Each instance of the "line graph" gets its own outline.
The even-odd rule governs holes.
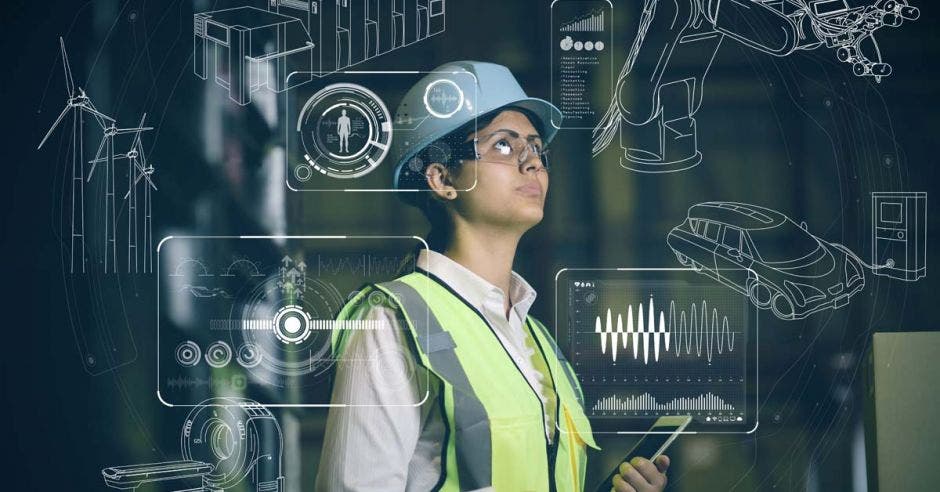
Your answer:
[[[657,362],[671,350],[678,357],[685,355],[705,356],[710,364],[715,353],[732,352],[735,346],[735,332],[730,329],[728,315],[719,315],[718,308],[713,308],[709,314],[707,301],[692,303],[689,309],[681,309],[677,312],[676,301],[670,299],[668,313],[661,310],[657,313],[652,294],[647,305],[639,303],[635,311],[633,303],[627,306],[625,331],[622,313],[617,313],[615,323],[611,308],[606,309],[606,317],[596,316],[594,332],[599,336],[602,354],[607,354],[609,346],[612,360],[617,362],[618,352],[632,346],[632,356],[635,360],[642,356],[644,364],[649,364],[651,343],[653,361]]]

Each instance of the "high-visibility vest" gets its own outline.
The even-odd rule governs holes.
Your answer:
[[[583,491],[588,446],[598,449],[582,406],[583,394],[572,369],[557,348],[545,327],[532,317],[528,317],[526,326],[545,359],[557,397],[555,438],[550,445],[546,435],[543,403],[481,313],[433,275],[426,272],[416,272],[392,281],[364,289],[340,313],[339,320],[346,320],[363,301],[372,302],[378,292],[384,293],[391,305],[400,310],[420,365],[426,368],[442,382],[438,400],[446,426],[442,454],[441,478],[434,490],[455,491],[491,487],[497,491]],[[333,347],[337,359],[342,354],[346,331],[334,332]]]

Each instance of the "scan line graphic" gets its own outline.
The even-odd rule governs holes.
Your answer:
[[[384,320],[310,320],[309,330],[318,331],[343,330],[381,330],[388,328],[388,322]],[[271,319],[214,319],[210,321],[210,330],[230,331],[235,330],[268,330],[273,331],[276,327]]]
[[[727,403],[721,397],[709,392],[695,397],[679,397],[664,403],[659,403],[655,397],[648,393],[644,393],[638,396],[631,396],[624,398],[616,396],[608,396],[597,401],[592,410],[596,411],[735,411],[734,406]]]
[[[640,302],[635,311],[632,304],[627,306],[627,326],[624,332],[622,314],[618,313],[614,324],[611,309],[607,308],[605,320],[600,316],[595,317],[595,333],[599,336],[602,354],[607,354],[609,344],[612,360],[616,363],[619,349],[625,350],[632,344],[632,355],[635,361],[642,355],[644,364],[648,364],[650,358],[651,340],[653,361],[658,362],[661,356],[672,350],[677,358],[681,356],[684,348],[686,356],[694,352],[696,357],[700,357],[704,354],[710,364],[715,353],[721,354],[734,351],[735,332],[730,329],[728,316],[719,316],[718,310],[713,308],[709,316],[707,301],[702,300],[700,304],[693,303],[688,310],[677,311],[675,300],[670,301],[668,314],[660,309],[657,317],[654,299],[651,295],[647,306]]]

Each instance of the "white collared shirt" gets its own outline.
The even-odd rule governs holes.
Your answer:
[[[441,381],[414,367],[414,355],[405,340],[399,312],[387,307],[366,305],[351,315],[355,319],[383,320],[392,329],[352,331],[348,336],[344,358],[361,354],[401,354],[401,357],[384,357],[380,364],[338,365],[334,381],[333,400],[358,406],[330,409],[317,480],[317,491],[373,491],[383,490],[422,491],[432,489],[440,477],[444,424],[437,399]],[[525,344],[529,335],[524,322],[537,294],[518,273],[512,272],[509,297],[511,307],[508,318],[505,313],[505,294],[498,288],[456,262],[439,253],[422,251],[417,258],[418,267],[436,276],[483,315],[528,382],[543,401],[546,438],[554,439],[556,398],[551,384],[533,363],[533,357],[542,357]]]

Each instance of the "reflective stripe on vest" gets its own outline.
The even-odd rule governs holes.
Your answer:
[[[441,486],[447,490],[470,490],[490,485],[499,490],[583,490],[587,446],[597,448],[592,436],[589,423],[583,412],[579,387],[571,369],[563,359],[544,326],[529,316],[528,330],[546,360],[557,397],[555,444],[547,450],[542,401],[510,357],[494,356],[494,350],[506,350],[482,315],[441,281],[432,280],[433,274],[413,273],[395,281],[375,286],[397,303],[414,344],[419,362],[438,376],[442,383],[441,401],[447,432],[443,446]],[[340,316],[352,314],[351,305]],[[365,296],[358,296],[350,305],[360,301]]]
[[[393,295],[406,313],[412,313],[410,317],[420,350],[425,353],[433,370],[453,385],[455,437],[461,445],[456,447],[457,455],[458,476],[461,490],[472,490],[492,486],[492,453],[489,421],[484,407],[476,396],[464,369],[453,350],[456,346],[451,335],[444,330],[421,296],[412,286],[400,281],[394,281],[379,285]],[[426,312],[427,316],[423,319],[417,314]]]

